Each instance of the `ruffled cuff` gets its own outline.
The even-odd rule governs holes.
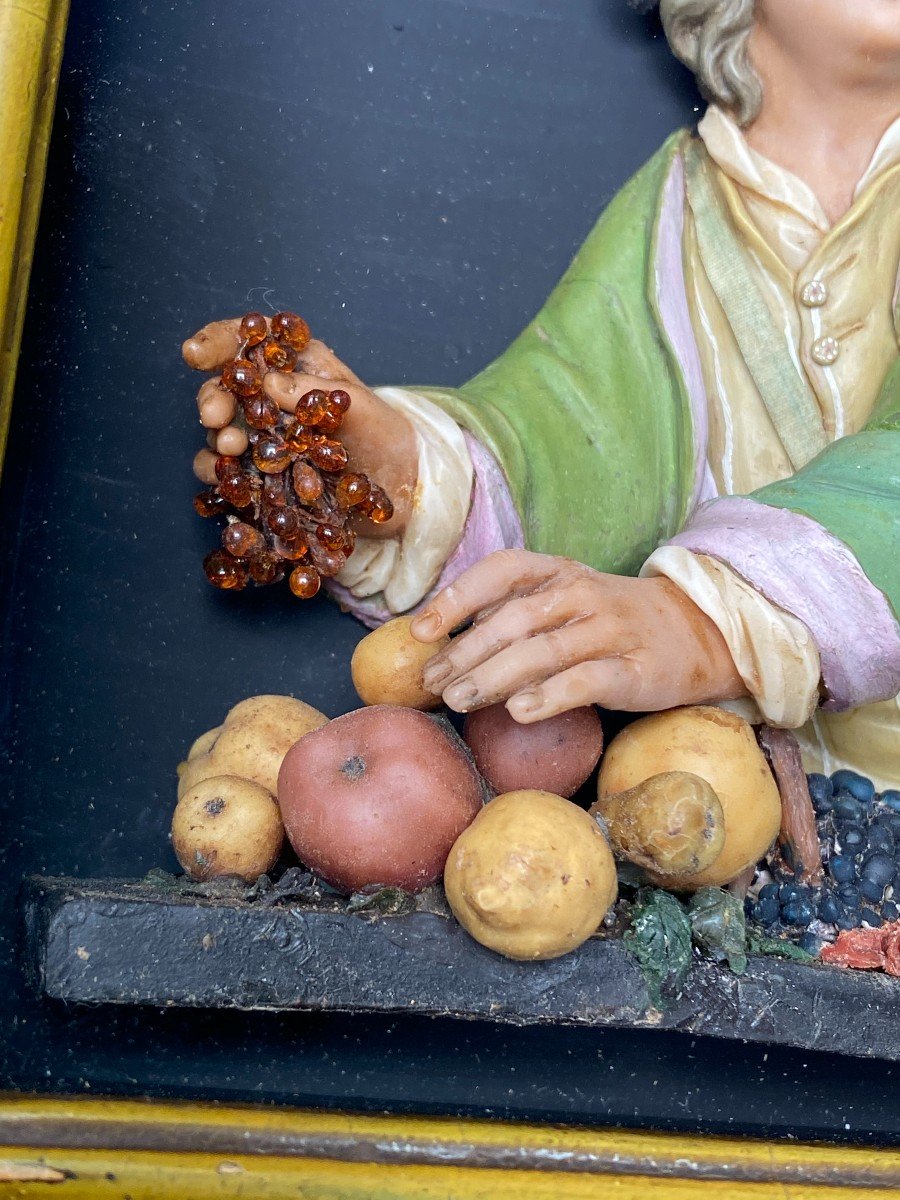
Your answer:
[[[666,544],[708,556],[727,567],[767,600],[801,622],[808,629],[820,656],[822,678],[826,694],[822,707],[834,712],[893,697],[900,687],[900,626],[884,593],[873,584],[848,546],[816,521],[802,513],[741,497],[723,497],[700,507],[687,528]]]
[[[653,552],[641,571],[642,576],[662,575],[670,579],[709,617],[721,632],[739,672],[765,721],[772,725],[790,728],[801,727],[810,717],[818,704],[820,676],[819,654],[807,627],[799,620],[773,604],[726,566],[712,558],[677,546],[667,545]]]
[[[358,537],[354,552],[337,577],[337,584],[354,598],[363,600],[380,595],[388,614],[402,613],[414,607],[435,583],[445,563],[460,541],[469,511],[474,475],[472,463],[463,433],[457,424],[430,400],[398,388],[378,388],[379,397],[408,418],[415,430],[418,447],[418,475],[411,516],[401,539],[378,539]]]

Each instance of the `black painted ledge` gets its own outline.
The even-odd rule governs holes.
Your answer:
[[[172,897],[145,885],[119,880],[81,880],[36,877],[29,882],[26,898],[29,961],[35,986],[49,999],[78,1003],[273,1010],[314,1010],[419,1013],[526,1025],[543,1023],[665,1029],[900,1061],[900,981],[881,975],[753,956],[742,977],[698,957],[680,994],[661,1011],[651,1004],[640,967],[618,938],[598,936],[567,957],[544,963],[516,963],[473,943],[456,922],[439,912],[422,911],[396,916],[348,913],[342,903],[272,907],[230,898]]]

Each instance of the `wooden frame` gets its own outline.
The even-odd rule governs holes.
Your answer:
[[[301,1197],[305,1200],[536,1200],[576,1200],[603,1195],[628,1200],[829,1200],[841,1196],[885,1200],[900,1188],[900,1151],[834,1147],[620,1131],[604,1131],[471,1120],[345,1114],[91,1099],[21,1099],[0,1100],[0,1198],[47,1194],[49,1183],[61,1184],[60,1194],[73,1200],[129,1196],[134,1200],[198,1200],[202,1197]]]
[[[3,460],[34,245],[68,10],[68,0],[0,0],[0,467]]]
[[[695,1197],[727,1200],[834,1200],[835,1196],[885,1198],[900,1189],[900,1151],[800,1145],[786,1141],[758,1141],[402,1116],[367,1116],[285,1110],[9,1095],[0,1099],[0,1198],[59,1194],[75,1200],[107,1196],[140,1200],[198,1200],[206,1196],[351,1200],[573,1200],[601,1195],[628,1200],[690,1200]],[[3,457],[68,6],[67,0],[0,0],[0,465]]]

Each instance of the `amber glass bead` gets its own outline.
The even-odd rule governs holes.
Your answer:
[[[364,509],[366,515],[375,523],[384,523],[392,518],[394,511],[393,505],[384,490],[376,485],[372,485],[369,495],[368,502]]]
[[[317,526],[315,536],[319,544],[329,550],[337,550],[342,548],[344,544],[343,532],[336,526],[326,523],[321,523]]]
[[[274,542],[274,550],[281,558],[291,561],[297,561],[306,557],[309,552],[309,544],[304,534],[302,532],[290,540],[277,538]]]
[[[280,438],[264,437],[258,440],[253,448],[252,454],[253,462],[258,470],[266,474],[283,472],[290,466],[292,459],[291,453]]]
[[[351,397],[344,389],[337,389],[330,392],[328,396],[328,404],[331,409],[343,415],[349,408],[351,404]]]
[[[295,568],[291,571],[289,578],[289,585],[294,595],[301,599],[311,599],[319,592],[321,584],[321,576],[313,566],[303,565]]]
[[[272,533],[281,538],[290,539],[298,534],[302,528],[300,514],[293,508],[284,506],[272,509],[268,513],[266,519],[267,526]]]
[[[343,422],[343,418],[342,414],[327,410],[318,423],[316,427],[317,431],[325,435],[330,436],[336,433],[340,428]]]
[[[196,495],[194,499],[194,509],[201,517],[208,518],[222,513],[228,506],[227,500],[215,489],[210,489]]]
[[[281,474],[274,474],[270,475],[265,475],[263,479],[263,493],[267,502],[271,505],[282,505],[286,503],[285,477]]]
[[[227,477],[220,481],[218,489],[222,496],[233,506],[239,508],[244,508],[252,502],[254,489],[250,477],[243,472]]]
[[[300,454],[306,453],[313,443],[314,435],[310,429],[295,420],[284,431],[284,435],[286,444],[292,452]]]
[[[265,316],[258,312],[250,312],[243,317],[240,327],[240,334],[241,340],[251,347],[261,344],[266,338],[269,333]]]
[[[303,462],[295,462],[292,473],[294,489],[298,499],[304,505],[314,504],[323,494],[324,487],[322,479],[318,471],[307,463]]]
[[[347,465],[349,456],[341,442],[324,439],[323,441],[311,447],[309,452],[309,456],[313,464],[322,470],[329,472],[342,471]]]
[[[231,456],[221,455],[217,457],[215,464],[215,473],[218,480],[221,481],[227,478],[240,474],[241,470],[240,458]]]
[[[322,389],[313,389],[301,396],[295,411],[297,419],[308,425],[317,425],[327,411],[327,395]]]
[[[274,315],[271,322],[271,330],[273,338],[284,342],[298,352],[306,348],[310,340],[311,335],[308,325],[300,316],[292,312],[281,312]]]
[[[270,369],[287,372],[292,371],[297,361],[297,352],[288,344],[276,341],[271,341],[266,344],[263,352],[263,356],[266,366]]]
[[[242,401],[242,409],[246,423],[255,429],[268,429],[273,427],[277,424],[280,411],[275,401],[261,393]]]
[[[239,359],[227,363],[223,369],[221,379],[223,385],[235,395],[243,399],[259,393],[262,387],[262,377],[253,364],[245,359]]]
[[[314,545],[310,547],[311,562],[323,577],[330,578],[336,576],[343,566],[346,559],[342,553],[328,550]]]
[[[227,552],[235,557],[243,558],[264,552],[267,544],[261,532],[245,522],[238,521],[230,524],[222,531],[222,545]]]
[[[249,560],[249,573],[252,580],[259,585],[268,585],[273,583],[283,576],[282,570],[277,558],[269,554],[261,554]]]
[[[370,483],[364,475],[353,473],[346,473],[338,482],[335,489],[335,497],[340,508],[344,510],[348,510],[365,502],[370,494]]]
[[[204,560],[204,570],[207,578],[213,585],[226,590],[240,590],[247,586],[249,575],[248,566],[243,561],[221,551],[217,550],[210,553]]]

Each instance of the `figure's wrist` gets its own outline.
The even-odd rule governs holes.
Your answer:
[[[413,506],[418,474],[418,446],[415,430],[406,415],[391,407],[369,389],[361,387],[354,389],[352,404],[345,420],[342,436],[353,465],[382,487],[392,501],[394,513],[390,520],[378,525],[361,519],[356,528],[356,534],[374,539],[395,539],[403,536],[408,526]]]
[[[673,659],[673,667],[680,672],[685,704],[730,701],[748,697],[750,693],[739,671],[726,641],[717,625],[690,597],[668,578],[658,577],[644,581],[656,589],[668,614],[668,628],[663,632],[666,639],[671,638],[671,651],[678,655],[677,664]]]

